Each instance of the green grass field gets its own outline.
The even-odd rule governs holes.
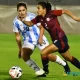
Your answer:
[[[35,75],[34,71],[28,67],[22,59],[18,59],[18,55],[17,57],[18,51],[17,45],[16,43],[14,34],[0,34],[0,80],[13,80],[9,75],[8,70],[9,72],[9,70],[12,66],[16,65],[21,67],[23,71],[23,75],[22,76],[19,80],[80,80],[80,74],[77,76],[70,75],[68,76],[63,76],[63,71],[64,71],[63,67],[55,63],[50,62],[49,65],[49,69],[50,73],[48,74],[46,78],[37,78]],[[70,51],[72,55],[76,57],[80,60],[80,35],[67,35],[69,40],[70,47]],[[40,53],[38,49],[36,48],[34,52],[31,57],[35,60],[33,61],[37,61],[35,62],[42,68],[41,60],[40,55]],[[68,62],[72,72],[80,72],[80,70],[79,70],[70,63]],[[49,36],[47,35],[48,40],[49,38],[50,44],[51,42]],[[56,53],[54,53],[58,55],[60,54]]]

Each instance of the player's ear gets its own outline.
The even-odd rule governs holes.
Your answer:
[[[46,7],[45,9],[44,7],[44,11],[47,11]]]

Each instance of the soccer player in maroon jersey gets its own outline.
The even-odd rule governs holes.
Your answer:
[[[30,32],[30,35],[26,33],[28,35],[25,35],[22,37],[27,36],[25,37],[29,36],[28,40],[25,42],[24,43],[22,46],[22,47],[21,49],[21,44],[19,39],[17,38],[19,37],[18,32],[25,33],[25,30],[24,32],[25,28],[23,31],[22,29],[24,28],[24,24],[19,20],[23,19],[28,20],[32,20],[35,16],[35,14],[29,12],[28,14],[27,9],[27,7],[25,3],[23,2],[19,2],[17,5],[18,16],[15,18],[13,22],[14,22],[14,29],[13,30],[16,34],[16,39],[19,44],[18,45],[20,49],[19,50],[19,58],[22,57],[24,61],[25,61],[27,65],[32,65],[30,67],[36,71],[39,69],[36,65],[34,61],[30,59],[30,55],[31,55],[36,45],[40,50],[43,50],[46,46],[50,45],[49,44],[46,38],[44,39],[43,37],[43,44],[38,44],[37,42],[39,37],[38,32],[39,34],[38,28],[35,24],[35,26],[33,25],[34,28],[31,27],[29,31],[29,29],[26,30],[27,33],[27,30],[29,34]],[[53,56],[53,58],[54,60],[52,61],[62,65],[64,68],[66,73],[71,71],[70,70],[70,69],[67,63],[68,62],[63,61],[58,55],[54,55],[50,54],[48,56]],[[45,72],[46,73],[37,77],[44,77],[47,75],[44,75],[49,73],[48,67],[48,63],[49,61],[47,55],[46,57],[41,57],[43,66],[43,69]],[[35,36],[37,40],[35,42],[35,38],[34,38]],[[29,41],[32,39],[32,40],[30,43]],[[23,26],[20,26],[21,23]],[[37,72],[39,73],[42,71]],[[27,28],[29,27],[27,26],[26,26]],[[36,28],[35,29],[35,30],[32,29]],[[34,41],[35,43],[36,44],[33,43]],[[21,22],[18,22],[19,21]],[[32,33],[34,34],[31,34]],[[33,36],[30,36],[31,35]],[[25,39],[26,41],[26,38]],[[30,49],[27,49],[28,48]]]
[[[47,2],[39,2],[37,6],[38,12],[37,10],[38,15],[35,17],[37,18],[35,18],[31,21],[27,21],[23,20],[23,21],[26,25],[31,26],[31,25],[36,24],[41,27],[41,31],[39,32],[41,32],[39,40],[40,45],[42,42],[42,37],[44,32],[44,28],[48,31],[51,37],[53,43],[48,46],[44,49],[43,49],[41,53],[43,57],[47,56],[48,54],[54,52],[58,51],[66,60],[70,62],[79,69],[80,69],[80,62],[74,57],[70,55],[69,49],[68,40],[65,33],[61,28],[57,18],[57,16],[61,16],[62,14],[66,14],[74,19],[74,20],[79,21],[80,21],[80,18],[77,17],[73,15],[73,13],[67,10],[51,10],[51,4]],[[53,57],[51,56],[49,56],[49,60],[52,61],[53,61]]]

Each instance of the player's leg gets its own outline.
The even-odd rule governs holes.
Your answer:
[[[36,63],[30,58],[30,56],[33,52],[34,48],[34,45],[30,43],[26,42],[28,43],[25,43],[25,46],[23,43],[23,54],[21,54],[22,57],[26,64],[34,70],[37,76],[43,76],[41,77],[45,76],[44,73],[44,71],[38,67]]]
[[[78,59],[70,55],[70,53],[68,49],[65,53],[61,54],[64,58],[70,62],[76,67],[79,69],[80,69],[80,63]]]
[[[22,57],[25,62],[29,60],[30,59],[30,55],[34,52],[29,48],[23,48],[23,54],[21,54]]]
[[[43,69],[47,75],[49,72],[48,66],[50,65],[48,65],[49,61],[49,57],[50,59],[53,58],[55,60],[53,61],[63,65],[63,67],[66,63],[57,55],[55,55],[49,54],[48,56],[44,57],[41,56],[43,67]],[[38,43],[37,47],[41,50],[42,50],[48,46],[49,44],[50,43],[46,40],[44,40],[43,44],[39,45]]]
[[[70,55],[69,48],[68,41],[66,36],[65,35],[62,39],[61,43],[63,43],[61,45],[63,46],[62,49],[59,50],[59,54],[60,52],[61,54],[65,59],[69,61],[75,66],[79,69],[80,69],[80,62],[74,57]]]
[[[59,63],[60,64],[64,66],[66,65],[66,61],[65,63],[58,55],[55,55],[49,54],[58,50],[58,48],[53,44],[51,44],[46,47],[41,51],[42,57],[46,58],[45,57],[47,56],[50,61]]]
[[[46,57],[47,56],[49,60],[49,61],[56,62],[62,65],[64,68],[66,72],[70,71],[70,69],[67,63],[61,59],[57,54],[57,56],[55,55],[49,54],[56,51],[58,51],[58,48],[53,44],[51,44],[49,45],[41,51],[42,57]]]
[[[49,64],[48,65],[49,61],[48,57],[43,57],[41,56],[42,63],[43,67],[43,69],[47,75],[49,72],[49,68],[48,70]],[[49,45],[49,42],[48,41],[44,39],[43,44],[40,45],[40,44],[35,45],[39,48],[40,51],[44,49],[45,47]]]
[[[49,61],[48,57],[43,58],[41,55],[41,57],[43,68],[43,69],[47,75],[49,72],[49,68],[48,70],[49,65]]]

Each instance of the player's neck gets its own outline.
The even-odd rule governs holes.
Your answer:
[[[27,15],[23,16],[25,17],[21,17],[21,20],[25,19]]]
[[[45,11],[42,15],[44,18],[46,14],[46,13]]]

